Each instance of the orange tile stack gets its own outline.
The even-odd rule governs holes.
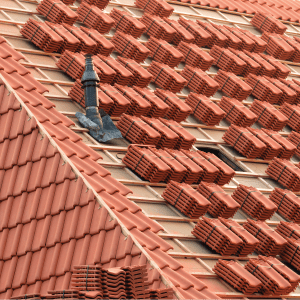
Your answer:
[[[285,85],[296,93],[296,98],[295,98],[293,103],[289,103],[292,104],[299,104],[300,100],[300,86],[294,82],[289,80],[281,79],[279,79],[281,83],[285,84]]]
[[[145,299],[149,298],[150,299],[173,299],[174,295],[173,289],[171,288],[168,288],[164,289],[158,289],[152,290],[154,289],[146,290],[148,291],[150,296],[149,297],[145,297]]]
[[[136,7],[143,9],[144,12],[155,16],[164,17],[168,17],[171,15],[174,10],[174,8],[164,0],[136,0],[135,3]]]
[[[299,271],[300,269],[300,249],[299,251],[300,245],[300,239],[288,238],[287,239],[287,244],[284,250],[281,254],[280,257],[291,265],[297,270]]]
[[[281,113],[286,116],[288,120],[287,125],[288,125],[294,130],[299,133],[300,129],[300,107],[296,105],[292,105],[288,103],[285,103],[281,106],[280,111]]]
[[[272,56],[261,53],[260,52],[260,56],[263,58],[276,69],[276,71],[273,75],[274,78],[280,78],[284,79],[289,75],[291,71],[288,67],[277,60],[273,57]]]
[[[126,298],[126,294],[125,281],[126,272],[119,268],[111,268],[107,269],[103,269],[102,272],[102,280],[103,298],[106,299],[122,299]]]
[[[241,49],[242,47],[242,40],[237,36],[225,27],[221,25],[219,25],[212,23],[213,26],[218,30],[225,36],[227,37],[227,43],[225,46],[225,47],[233,49]]]
[[[91,5],[94,5],[100,9],[103,10],[105,9],[109,2],[109,0],[85,0],[83,1]]]
[[[300,43],[294,39],[295,38],[289,36],[281,35],[281,36],[294,50],[294,52],[293,55],[288,59],[294,62],[300,62]]]
[[[37,298],[30,298],[33,299],[42,299],[40,298],[47,299],[79,299],[80,295],[80,293],[79,291],[70,289],[70,290],[51,290],[47,292],[48,294],[44,296]],[[25,295],[24,299],[27,299],[27,296]],[[100,293],[99,291],[99,295],[102,295],[101,291]]]
[[[293,222],[290,222],[280,221],[279,225],[277,225],[276,230],[276,232],[282,236],[282,237],[287,238],[300,239],[300,226],[297,224]],[[287,190],[286,190],[287,192],[289,191]]]
[[[295,154],[300,157],[300,133],[293,131],[288,135],[287,140],[288,141],[290,142],[296,147]]]
[[[287,30],[287,27],[281,22],[275,18],[270,14],[267,14],[260,11],[257,11],[252,19],[251,19],[250,23],[259,29],[260,31],[265,32],[273,33],[282,34]]]

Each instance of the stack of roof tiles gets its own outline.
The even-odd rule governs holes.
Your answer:
[[[256,249],[258,253],[268,256],[274,256],[279,255],[283,251],[285,247],[287,242],[284,238],[271,228],[263,221],[257,221],[249,219],[243,224],[244,228],[248,231],[260,241]]]
[[[80,296],[81,298],[80,292],[79,292],[76,290],[69,289],[67,290],[52,290],[48,291],[48,294],[41,297],[38,299],[79,299]],[[101,297],[101,292],[95,292],[100,295]],[[24,299],[27,299],[27,296],[25,295]],[[38,298],[37,296],[36,298]]]
[[[208,70],[210,68],[214,61],[213,57],[211,57],[208,53],[204,51],[196,45],[194,44],[190,44],[186,42],[182,41],[183,42],[180,42],[177,48],[177,50],[181,52],[183,55],[183,61],[185,64],[190,66],[199,68],[204,71]]]
[[[237,290],[245,294],[253,294],[259,292],[263,283],[253,275],[242,266],[239,262],[231,260],[231,261],[219,259],[213,268],[213,271],[225,281],[235,288]]]
[[[295,269],[299,271],[300,269],[300,249],[299,251],[300,245],[300,239],[290,238],[287,237],[287,244],[284,250],[281,254],[280,257],[294,267]]]
[[[293,222],[280,221],[279,225],[276,228],[276,232],[282,236],[282,237],[287,238],[300,239],[300,226],[293,221]]]
[[[54,23],[65,23],[71,25],[73,25],[78,18],[78,15],[62,2],[59,0],[44,0],[37,6],[36,10],[48,20]]]
[[[192,110],[190,107],[181,100],[173,93],[170,91],[165,90],[161,89],[156,89],[154,93],[157,96],[169,106],[169,108],[165,116],[167,118],[179,122],[183,121],[191,114]]]
[[[140,20],[145,26],[146,28],[145,34],[149,35],[149,36],[164,40],[168,42],[172,41],[176,33],[176,30],[162,19],[158,16],[153,16],[149,14],[145,13]]]
[[[214,217],[218,217],[229,218],[233,217],[235,213],[236,213],[240,206],[231,196],[224,192],[224,191],[218,184],[212,183],[202,181],[197,187],[197,191],[211,203],[209,207],[207,212]]]
[[[102,34],[109,32],[114,25],[115,23],[114,19],[112,19],[109,15],[104,13],[101,9],[96,6],[92,5],[90,5],[86,2],[82,2],[77,10],[77,11],[79,19],[83,24],[90,28],[94,28]]]
[[[295,154],[300,157],[300,133],[293,131],[288,135],[287,140],[288,141],[290,142],[296,147]]]
[[[188,87],[193,92],[202,94],[208,97],[213,96],[219,88],[219,84],[205,72],[200,69],[201,68],[196,68],[186,65],[183,71],[181,72],[181,76],[187,80],[186,87]]]
[[[198,222],[194,228],[192,234],[218,253],[225,256],[229,256],[235,254],[242,244],[244,242],[228,228],[221,223],[219,219],[210,219],[206,217],[202,217]]]
[[[279,78],[280,82],[284,84],[296,93],[296,99],[295,97],[294,102],[290,102],[290,104],[299,104],[300,100],[300,86],[295,83],[295,82],[288,80],[283,79]]]
[[[195,190],[189,185],[184,183],[179,183],[174,181],[170,181],[162,195],[165,200],[174,206],[179,210],[185,215],[191,218],[198,218],[204,215],[207,211],[210,205],[209,201]]]
[[[267,169],[265,172],[273,179],[277,181],[285,187],[291,190],[296,192],[300,191],[300,169],[293,164],[293,163],[288,160],[284,159],[274,158],[270,164],[269,164]]]
[[[127,11],[119,10],[115,8],[112,8],[114,9],[110,12],[110,16],[115,22],[114,29],[115,27],[116,31],[120,31],[129,35],[130,35],[135,38],[139,38],[145,30],[146,29],[145,25],[135,18],[128,12]]]
[[[125,299],[126,297],[125,282],[125,278],[126,272],[119,268],[110,268],[108,269],[103,269],[102,272],[102,277],[103,285],[102,283],[103,294],[103,298],[106,299]]]
[[[297,223],[300,223],[300,200],[293,192],[275,187],[275,188],[270,195],[269,199],[274,202],[277,207],[277,212],[281,215],[286,219]],[[287,236],[289,237],[293,237],[294,239],[294,236]],[[290,224],[292,223],[287,223]]]
[[[224,46],[233,49],[242,49],[242,40],[237,36],[225,27],[221,25],[219,25],[212,23],[213,26],[218,30],[225,36],[226,36],[228,40],[227,39],[227,44]]]
[[[287,29],[287,27],[281,22],[270,14],[267,14],[260,11],[257,11],[252,19],[251,19],[250,23],[256,27],[263,32],[275,33],[280,34],[284,34],[284,33]]]
[[[247,127],[253,125],[257,119],[257,116],[250,110],[239,101],[236,99],[223,96],[220,102],[219,101],[219,106],[225,113],[224,119],[231,123],[232,124],[242,127]]]
[[[278,110],[271,104],[265,101],[254,100],[254,101],[249,109],[255,114],[257,118],[257,122],[263,126],[264,127],[271,130],[278,131],[279,131],[285,127],[288,122],[288,120],[284,114],[283,114]]]
[[[265,294],[280,295],[286,295],[291,290],[291,286],[289,282],[282,276],[277,272],[275,268],[272,268],[269,263],[264,260],[260,259],[252,258],[247,263],[244,268],[247,270],[262,282],[261,293]]]
[[[164,0],[136,0],[135,3],[136,7],[143,9],[144,12],[155,16],[165,17],[169,17],[172,13],[174,10],[174,8]]]
[[[182,53],[180,52],[170,44],[163,40],[154,38],[155,37],[150,37],[150,38],[145,45],[149,50],[150,52],[149,56],[154,59],[154,60],[168,65],[173,68],[174,67],[175,67],[182,61],[183,57]]]
[[[296,105],[292,105],[288,103],[284,103],[280,108],[280,112],[287,117],[288,120],[287,125],[297,132],[299,132],[300,130],[300,107]]]
[[[123,33],[124,32],[117,31],[111,40],[115,47],[115,50],[122,56],[128,58],[130,58],[137,62],[142,62],[147,58],[149,54],[149,50],[142,44],[136,39],[131,36],[131,35]]]
[[[243,243],[235,255],[239,256],[241,257],[246,256],[254,252],[256,248],[260,241],[256,238],[244,228],[235,221],[231,219],[227,219],[219,217],[219,220],[231,230],[240,238],[242,239]]]
[[[99,9],[104,10],[108,4],[109,2],[109,0],[84,0],[84,2],[88,3],[88,4],[97,6]]]
[[[293,54],[289,59],[291,61],[296,62],[300,62],[300,43],[293,38],[293,37],[282,35],[282,38],[294,49],[294,53]]]
[[[245,82],[241,79],[236,76],[235,74],[223,71],[224,70],[219,70],[217,74],[214,78],[214,79],[220,86],[220,90],[230,97],[241,101],[245,99],[251,94],[252,90],[252,88]]]
[[[213,126],[219,124],[219,123],[223,118],[225,114],[223,110],[217,105],[210,100],[210,99],[203,95],[199,95],[195,93],[191,92],[188,96],[185,102],[186,104],[190,106],[192,110],[192,114],[199,120],[207,125]]]
[[[250,186],[250,187],[240,184],[237,188],[232,195],[232,198],[238,202],[241,206],[241,210],[242,208],[248,215],[257,220],[265,220],[270,219],[277,209],[277,206],[270,200],[259,191],[255,188]]]
[[[153,75],[153,82],[163,89],[169,90],[173,92],[180,92],[182,89],[186,84],[186,80],[181,76],[173,69],[171,68],[167,65],[153,61],[152,62],[148,68],[147,71]]]
[[[264,59],[276,69],[275,73],[272,74],[272,77],[277,78],[285,79],[290,73],[291,71],[286,65],[280,62],[273,57],[269,55],[266,55],[262,53],[260,53],[260,56]]]
[[[149,297],[145,297],[145,299],[149,298],[150,299],[172,299],[174,296],[173,289],[171,288],[166,288],[164,289],[148,289],[147,292],[149,293]]]

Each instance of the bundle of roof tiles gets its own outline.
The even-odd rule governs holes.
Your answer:
[[[180,52],[170,44],[163,40],[154,38],[155,37],[150,37],[150,38],[145,45],[149,50],[150,52],[149,56],[156,61],[166,64],[173,68],[174,67],[175,67],[182,61],[183,57],[182,53]]]
[[[261,53],[259,55],[264,59],[276,69],[275,73],[272,74],[272,77],[277,78],[285,79],[290,73],[291,71],[286,65],[280,62],[273,57],[272,56]]]
[[[289,59],[291,61],[296,62],[300,62],[300,43],[293,38],[289,36],[282,35],[282,38],[294,49],[294,53],[293,54]]]
[[[294,82],[289,80],[281,79],[282,78],[278,79],[284,84],[291,89],[296,93],[296,97],[293,103],[292,101],[290,104],[299,104],[300,100],[300,86]]]
[[[224,112],[225,113],[224,118],[226,120],[232,124],[242,127],[248,127],[254,124],[257,119],[257,116],[250,110],[239,101],[236,99],[223,96],[220,102],[219,101],[219,106]]]
[[[82,2],[77,10],[77,11],[79,19],[83,24],[90,28],[94,28],[102,34],[109,32],[114,25],[115,23],[114,19],[111,18],[108,14],[104,13],[101,9],[94,5],[90,5],[86,2]]]
[[[236,213],[240,206],[231,196],[224,192],[224,191],[218,184],[212,183],[202,181],[197,187],[197,191],[210,202],[210,206],[208,208],[207,212],[214,217],[218,217],[229,218],[233,217],[235,213]]]
[[[163,101],[169,106],[169,108],[165,117],[169,119],[174,120],[178,122],[184,121],[191,113],[192,109],[175,95],[175,94],[170,91],[165,90],[161,89],[156,89],[154,93],[158,97]]]
[[[109,2],[109,0],[85,0],[83,1],[90,5],[93,5],[97,7],[102,10],[104,10],[108,4]]]
[[[235,221],[231,219],[227,219],[219,217],[219,220],[226,226],[235,233],[238,237],[242,239],[243,243],[235,255],[242,257],[246,256],[254,252],[258,244],[259,244],[259,240],[256,238],[244,228]]]
[[[173,289],[171,288],[166,288],[164,289],[148,289],[147,292],[149,293],[149,297],[145,297],[145,299],[149,298],[150,299],[172,299],[174,296]]]
[[[37,6],[36,10],[48,20],[54,23],[65,23],[71,25],[73,25],[78,18],[78,15],[62,2],[59,0],[42,0],[38,6]]]
[[[191,233],[212,249],[218,253],[225,256],[229,256],[235,254],[242,245],[243,241],[228,228],[222,224],[220,220],[216,219],[210,219],[206,217],[202,217],[198,222]]]
[[[209,201],[195,190],[189,185],[184,183],[179,183],[174,181],[170,181],[167,186],[162,195],[163,198],[179,210],[185,215],[191,218],[198,218],[204,215],[207,211],[210,205]]]
[[[115,50],[122,56],[127,58],[131,58],[137,62],[142,62],[148,57],[149,53],[150,53],[148,49],[136,39],[132,37],[132,36],[119,31],[117,31],[111,40],[115,47]]]
[[[260,31],[265,32],[273,33],[282,34],[287,30],[287,27],[281,22],[275,18],[270,14],[267,14],[260,11],[257,11],[252,19],[251,19],[250,23],[259,29]]]
[[[242,208],[248,215],[257,220],[261,220],[263,221],[271,218],[273,214],[277,211],[277,206],[270,200],[254,187],[250,187],[240,184],[237,188],[232,195],[232,198],[238,202],[241,206],[241,210]]]
[[[296,105],[292,105],[288,103],[284,103],[280,108],[280,112],[287,117],[288,120],[287,125],[297,132],[299,132],[300,130],[300,107]]]
[[[283,259],[291,265],[297,270],[299,271],[300,269],[300,252],[299,247],[300,249],[300,239],[290,238],[286,237],[287,242],[286,246],[284,250],[281,254],[280,257]]]
[[[257,119],[256,121],[264,127],[275,131],[279,131],[285,127],[288,122],[288,120],[284,114],[283,114],[278,110],[271,104],[265,101],[254,100],[254,101],[249,109],[256,115]]]
[[[148,68],[147,71],[153,75],[153,82],[163,89],[169,90],[173,92],[180,92],[182,89],[186,84],[186,80],[181,76],[173,69],[168,66],[169,65],[164,64],[154,61],[152,61],[152,62]]]
[[[186,65],[184,69],[181,73],[181,76],[187,80],[186,87],[187,87],[192,91],[196,93],[202,94],[208,97],[213,96],[219,88],[219,84],[205,72],[200,69],[201,68],[196,68]]]
[[[226,47],[233,49],[242,49],[242,40],[232,32],[224,26],[213,23],[211,24],[218,30],[225,36],[226,36],[228,40],[227,41]]]
[[[283,251],[285,247],[287,242],[284,238],[271,228],[263,221],[257,221],[249,219],[243,224],[244,228],[248,231],[260,241],[256,249],[258,253],[268,256],[274,256],[279,255]]]
[[[120,64],[130,71],[130,72],[133,76],[130,82],[129,81],[129,85],[133,86],[134,85],[138,87],[144,88],[145,87],[149,84],[152,78],[152,75],[138,63],[134,60],[133,59],[125,58],[119,56],[117,60]]]
[[[186,99],[185,103],[190,106],[192,110],[192,114],[199,120],[207,125],[213,126],[219,124],[219,123],[223,118],[225,114],[223,110],[217,105],[210,100],[210,99],[203,95],[199,95],[195,93],[191,92]]]
[[[135,38],[139,38],[142,35],[146,28],[144,24],[142,23],[137,19],[133,17],[130,13],[126,11],[122,11],[115,8],[112,8],[114,9],[110,12],[110,16],[115,22],[114,27],[118,33],[118,31],[120,31],[129,35],[130,35]]]
[[[143,9],[144,12],[155,16],[164,17],[168,17],[171,15],[174,10],[174,8],[164,0],[136,0],[135,3],[136,7]]]
[[[69,289],[67,290],[54,290],[48,291],[48,294],[44,296],[44,295],[41,297],[36,297],[38,299],[77,299],[82,296],[80,292],[76,290]],[[100,296],[103,294],[100,292],[95,292]],[[23,297],[26,299],[27,297],[28,296]],[[33,299],[34,297],[33,298],[30,299]]]
[[[245,99],[251,94],[252,90],[252,88],[245,82],[241,79],[236,76],[235,74],[223,71],[224,70],[219,70],[217,74],[214,78],[214,79],[220,86],[220,90],[230,97],[241,101]]]
[[[273,179],[277,181],[285,187],[291,190],[296,192],[300,191],[300,169],[291,162],[289,160],[277,158],[274,158],[270,164],[269,164],[267,169],[265,172]]]
[[[288,136],[286,140],[293,144],[296,148],[295,153],[299,158],[300,156],[300,133],[293,131],[288,135]]]
[[[103,286],[102,284],[103,292],[103,298],[106,299],[122,299],[126,298],[125,279],[126,272],[124,271],[120,268],[111,268],[109,269],[104,269],[102,270],[102,274]]]
[[[277,225],[276,230],[276,232],[282,236],[282,237],[287,238],[300,239],[300,226],[293,221],[293,222],[280,221],[279,225]]]

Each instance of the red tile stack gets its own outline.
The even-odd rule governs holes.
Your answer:
[[[287,140],[288,141],[290,142],[296,147],[295,154],[300,157],[300,133],[293,131],[288,135]]]
[[[217,105],[210,100],[210,99],[203,95],[199,95],[195,93],[191,92],[188,96],[185,103],[190,106],[192,110],[192,114],[199,120],[207,125],[213,126],[219,124],[219,122],[223,119],[225,114],[223,110]]]
[[[129,81],[129,85],[133,86],[134,85],[138,87],[144,88],[145,87],[149,84],[152,78],[152,76],[149,72],[133,59],[124,58],[119,56],[117,59],[118,62],[133,74],[133,76],[130,82]]]
[[[259,240],[257,239],[244,228],[235,221],[231,219],[226,219],[219,217],[219,220],[226,226],[231,230],[240,238],[243,240],[243,243],[241,247],[240,247],[235,255],[242,257],[246,256],[254,252],[256,248],[259,243]]]
[[[127,114],[123,113],[120,118],[116,125],[121,132],[123,137],[135,144],[156,145],[159,141],[161,139],[161,135],[156,130],[136,116],[131,116]]]
[[[252,90],[252,88],[245,82],[241,79],[236,76],[235,74],[223,71],[224,70],[219,70],[217,74],[214,78],[214,79],[220,86],[220,90],[226,94],[228,96],[232,98],[236,98],[236,99],[241,101],[245,99],[251,94]]]
[[[111,268],[107,269],[103,269],[102,272],[102,278],[103,286],[102,284],[103,292],[103,298],[106,299],[125,299],[126,297],[125,280],[126,272],[119,268]]]
[[[149,298],[150,299],[173,299],[174,295],[173,289],[171,288],[167,288],[165,289],[158,289],[152,290],[154,289],[148,290],[149,292],[150,297],[145,297],[145,299]]]
[[[299,104],[300,100],[300,86],[295,83],[292,81],[283,79],[279,79],[281,83],[285,84],[285,85],[296,93],[296,98],[295,98],[293,103],[289,103],[292,104]]]
[[[156,61],[166,64],[173,68],[177,66],[183,59],[183,56],[181,52],[180,52],[170,44],[163,40],[157,39],[153,37],[149,37],[151,38],[146,42],[145,46],[149,49],[150,53],[149,56]]]
[[[291,127],[294,130],[298,132],[300,131],[300,107],[296,105],[292,105],[288,103],[285,103],[281,106],[280,111],[281,113],[286,116],[288,120],[287,125]]]
[[[219,106],[225,113],[224,119],[231,123],[232,124],[242,127],[247,127],[253,125],[257,119],[257,116],[250,110],[239,101],[236,99],[223,96],[220,102],[219,101]]]
[[[136,7],[143,9],[145,13],[147,13],[155,16],[164,17],[169,17],[172,13],[174,10],[174,8],[164,0],[136,0],[135,3]]]
[[[287,27],[280,21],[275,18],[270,14],[267,14],[260,11],[257,11],[254,16],[251,20],[250,23],[259,29],[260,31],[265,32],[273,33],[282,34],[287,30]]]
[[[256,293],[260,290],[262,285],[261,281],[244,268],[239,262],[231,260],[231,261],[219,259],[213,268],[213,271],[225,281],[235,288],[237,290],[245,294],[252,294]]]
[[[48,20],[54,23],[65,23],[71,25],[73,25],[78,18],[78,15],[62,2],[59,0],[44,0],[37,6],[36,10]]]
[[[276,228],[276,232],[282,236],[283,238],[287,238],[300,239],[300,226],[297,224],[293,222],[290,222],[280,221],[279,225]],[[286,191],[288,191],[287,189]]]
[[[135,172],[143,178],[151,182],[164,182],[169,175],[171,171],[170,167],[166,164],[158,157],[146,147],[143,147],[134,145],[130,145],[125,156],[122,160],[124,164]]]
[[[277,60],[273,57],[272,56],[261,53],[260,52],[260,56],[263,58],[276,69],[276,71],[273,75],[274,78],[280,78],[284,79],[289,75],[291,71],[288,67]]]
[[[181,76],[187,80],[187,83],[184,85],[187,87],[193,92],[202,94],[208,97],[213,96],[219,88],[219,84],[211,77],[206,73],[200,69],[196,68],[186,65],[184,69],[181,73]]]
[[[291,288],[290,283],[273,268],[269,264],[269,263],[265,261],[260,259],[252,258],[247,263],[244,268],[247,270],[262,282],[261,292],[262,294],[281,295],[286,295]]]
[[[204,215],[207,211],[210,205],[210,202],[195,190],[189,185],[184,183],[179,183],[174,181],[170,181],[167,186],[162,195],[163,198],[179,210],[185,215],[191,218],[198,218]]]
[[[243,241],[217,219],[211,219],[204,217],[198,221],[192,232],[192,234],[218,253],[225,256],[230,256],[237,252],[238,248],[242,245]]]
[[[259,191],[255,188],[250,186],[250,187],[240,184],[237,188],[232,195],[232,198],[238,202],[241,205],[241,209],[254,219],[264,221],[271,218],[276,211],[278,207],[270,200]]]
[[[152,62],[148,68],[147,71],[152,74],[154,78],[153,82],[163,89],[169,90],[173,92],[180,92],[182,89],[186,84],[186,80],[175,71],[175,70],[164,64],[156,62],[157,61],[152,61]]]
[[[79,17],[79,21],[80,21],[85,25],[90,28],[94,28],[102,34],[109,32],[114,25],[115,23],[114,19],[111,18],[108,14],[104,13],[101,9],[94,5],[90,5],[86,2],[81,2],[80,6],[78,7],[77,12]]]
[[[164,40],[168,42],[171,42],[175,36],[176,32],[176,30],[162,19],[158,16],[153,16],[146,13],[145,13],[140,20],[145,26],[146,28],[145,34],[149,35],[149,36]]]
[[[267,169],[265,172],[273,179],[277,181],[285,187],[291,190],[296,192],[300,191],[300,169],[294,165],[294,164],[289,161],[285,159],[274,158],[270,164],[269,164]]]
[[[117,31],[111,40],[115,47],[115,50],[122,56],[126,58],[130,58],[139,63],[144,61],[148,56],[150,52],[147,48],[136,39],[132,37],[132,36],[119,31]]]
[[[115,22],[114,29],[115,27],[116,31],[120,31],[129,35],[130,35],[135,38],[139,38],[145,30],[146,29],[145,25],[131,15],[130,13],[126,11],[122,11],[115,8],[112,8],[114,9],[110,12],[110,16]]]
[[[280,257],[291,265],[297,270],[299,271],[300,269],[300,249],[299,251],[300,245],[300,239],[288,238],[287,239],[287,244],[284,250],[281,254]]]
[[[236,213],[240,206],[230,195],[226,194],[222,188],[218,184],[212,183],[202,181],[197,187],[197,191],[211,203],[207,211],[211,216],[216,217],[231,218]]]
[[[156,89],[154,93],[157,96],[169,106],[169,110],[165,116],[166,118],[180,122],[184,121],[191,113],[192,111],[190,107],[181,100],[173,93],[169,91],[161,89]]]
[[[20,32],[23,36],[27,38],[35,45],[39,48],[46,52],[58,52],[58,51],[62,46],[64,42],[64,40],[46,24],[30,18],[22,28]]]
[[[282,35],[282,37],[294,50],[294,52],[293,55],[288,59],[294,62],[300,62],[300,43],[295,40],[295,39],[289,36]]]
[[[284,249],[286,245],[287,241],[271,228],[263,221],[258,221],[247,219],[247,222],[243,224],[244,228],[257,238],[260,242],[257,247],[256,251],[264,255],[269,256],[275,256],[281,254]]]
[[[99,9],[104,10],[108,4],[109,2],[109,0],[84,0],[84,2],[88,3],[88,4],[97,6]]]
[[[226,36],[228,40],[227,39],[227,44],[224,46],[233,49],[241,49],[242,47],[242,40],[240,39],[233,33],[225,27],[221,25],[219,25],[212,23],[213,26],[218,30],[225,36]]]
[[[79,299],[80,296],[79,291],[70,289],[71,290],[51,290],[47,292],[48,294],[37,299],[42,299],[40,298],[47,299]],[[24,299],[27,299],[27,296],[25,295]],[[102,295],[100,291],[99,293],[101,295]],[[35,298],[30,298],[33,299]]]
[[[212,36],[206,31],[198,24],[195,22],[191,20],[180,17],[178,21],[180,25],[181,25],[187,30],[195,37],[194,44],[195,44],[200,47],[204,47],[211,43]]]
[[[208,70],[210,68],[214,61],[213,57],[211,57],[208,53],[204,51],[196,45],[195,44],[191,44],[181,41],[183,42],[180,42],[177,48],[177,50],[181,52],[183,55],[183,60],[182,60],[186,65],[199,68],[204,71]]]
[[[240,153],[249,159],[254,158],[260,157],[265,150],[266,149],[266,145],[245,128],[236,126],[237,125],[231,125],[227,131],[225,133],[222,138],[222,139]]]

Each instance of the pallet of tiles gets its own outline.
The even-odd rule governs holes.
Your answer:
[[[300,226],[293,221],[292,222],[280,221],[279,225],[277,225],[276,229],[275,229],[277,233],[281,235],[283,238],[287,238],[300,239]],[[288,193],[287,195],[289,195],[289,191],[287,190],[282,190],[285,191]],[[290,193],[292,193],[291,191]]]
[[[283,79],[279,79],[279,81],[285,85],[296,93],[296,98],[295,96],[294,102],[290,103],[291,104],[297,104],[295,105],[299,104],[300,100],[300,86],[294,82],[289,80]]]
[[[287,117],[288,120],[287,125],[297,132],[299,132],[300,130],[300,107],[296,105],[292,105],[288,103],[284,103],[280,108],[280,112]]]
[[[287,140],[287,141],[291,142],[296,148],[295,153],[299,158],[300,156],[300,133],[293,131],[288,135]]]
[[[287,29],[287,28],[281,21],[274,18],[271,14],[267,14],[260,11],[257,11],[254,16],[251,20],[250,23],[261,31],[264,32],[282,34],[280,35],[284,34]]]
[[[281,258],[287,262],[292,266],[298,271],[300,270],[300,249],[299,251],[300,245],[300,239],[288,238],[287,239],[287,244],[284,250],[280,255]]]
[[[300,43],[293,38],[289,36],[282,35],[282,37],[293,49],[294,47],[294,52],[292,56],[289,59],[290,61],[295,62],[300,62]]]
[[[274,72],[272,76],[275,78],[281,79],[285,79],[291,72],[291,70],[284,64],[283,64],[277,60],[273,57],[272,56],[261,53],[260,52],[260,56],[264,59],[276,69],[275,74]]]

